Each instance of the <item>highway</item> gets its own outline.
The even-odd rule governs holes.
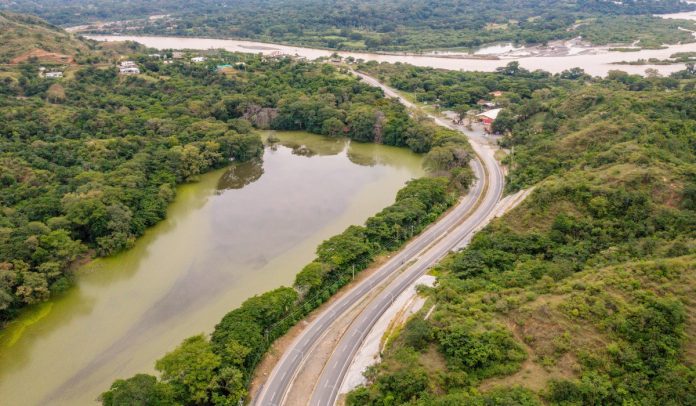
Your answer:
[[[394,275],[399,274],[379,295],[367,304],[345,333],[325,367],[313,393],[306,395],[311,405],[324,406],[334,404],[343,379],[353,357],[373,325],[399,294],[447,253],[469,238],[474,231],[488,220],[502,194],[504,178],[501,170],[493,156],[493,150],[472,141],[472,146],[477,154],[477,159],[472,160],[472,168],[478,180],[464,198],[438,221],[414,239],[366,279],[360,282],[324,310],[309,324],[284,353],[252,403],[261,406],[284,405],[287,394],[295,378],[314,349],[337,317],[352,308],[369,292],[383,284]],[[396,97],[410,109],[415,106],[384,85],[364,74],[356,73],[367,83],[381,88],[388,97]],[[436,123],[451,128],[458,129],[445,120],[432,116]]]

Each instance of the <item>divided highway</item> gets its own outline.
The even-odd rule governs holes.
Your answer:
[[[488,220],[501,196],[504,178],[502,172],[493,155],[493,150],[472,142],[478,158],[472,161],[472,167],[478,180],[465,198],[437,222],[429,227],[366,279],[359,283],[329,306],[308,325],[285,352],[269,376],[253,403],[259,406],[282,406],[295,378],[314,349],[337,317],[350,309],[373,289],[381,285],[397,272],[402,271],[382,292],[367,305],[348,328],[325,367],[313,393],[307,395],[310,405],[325,406],[334,404],[343,379],[354,356],[370,329],[398,295],[446,254],[471,236],[474,231]],[[391,89],[365,74],[356,73],[367,83],[382,88],[387,96],[396,97],[408,107],[415,107]],[[437,117],[432,116],[436,123],[457,130],[454,126]]]

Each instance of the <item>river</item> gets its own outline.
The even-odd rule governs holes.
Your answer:
[[[513,61],[518,61],[522,67],[532,70],[540,69],[554,73],[580,66],[588,73],[595,76],[604,76],[611,70],[622,70],[630,73],[643,74],[647,68],[653,68],[663,74],[667,74],[684,69],[684,64],[662,65],[617,65],[612,63],[623,61],[654,58],[665,59],[677,52],[696,52],[696,43],[673,45],[661,49],[632,52],[611,51],[609,47],[589,47],[581,48],[575,45],[575,41],[569,41],[555,50],[549,50],[549,55],[517,56],[504,56],[497,59],[485,59],[466,57],[462,54],[442,53],[438,56],[432,55],[415,55],[385,54],[339,51],[339,56],[393,63],[399,62],[419,66],[453,70],[476,71],[492,71]],[[87,35],[88,38],[103,41],[116,41],[129,40],[138,42],[152,48],[163,49],[190,49],[194,50],[225,49],[229,51],[252,53],[297,55],[311,60],[332,55],[335,51],[320,49],[238,40],[197,38],[140,36]],[[562,48],[570,54],[566,55],[558,55]]]
[[[0,404],[16,406],[33,405],[89,405],[117,378],[153,370],[154,362],[188,336],[211,330],[224,314],[252,295],[292,283],[297,272],[312,259],[317,244],[353,224],[361,224],[371,215],[392,203],[398,190],[409,179],[422,176],[421,157],[405,149],[333,139],[302,133],[276,133],[282,142],[274,148],[267,147],[262,162],[243,163],[203,175],[198,182],[180,186],[166,218],[140,238],[132,249],[112,257],[95,260],[78,270],[76,286],[61,297],[31,309],[0,334]]]
[[[667,19],[676,19],[689,20],[696,21],[696,11],[689,11],[685,12],[676,13],[668,14],[656,14],[655,16]]]

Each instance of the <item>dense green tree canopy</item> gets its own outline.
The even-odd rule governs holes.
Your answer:
[[[437,267],[437,287],[425,291],[430,303],[389,340],[381,363],[367,371],[368,384],[350,393],[348,405],[415,404],[431,405],[568,404],[624,405],[629,404],[690,404],[694,402],[693,321],[687,316],[695,311],[693,300],[696,241],[696,214],[692,202],[695,169],[696,99],[691,87],[696,77],[686,70],[669,78],[641,77],[614,71],[606,80],[590,79],[576,71],[554,77],[520,80],[538,88],[507,105],[510,115],[501,144],[515,148],[515,156],[504,159],[511,167],[507,179],[510,192],[532,186],[536,188],[522,205],[477,234],[466,249],[450,256]],[[410,79],[418,84],[449,74],[425,69]],[[395,77],[399,70],[383,66],[379,71]],[[487,74],[470,74],[482,80],[497,80]],[[410,391],[398,384],[411,382]]]
[[[384,98],[382,92],[331,66],[283,59],[263,59],[257,56],[212,52],[206,64],[166,63],[146,57],[147,50],[136,46],[129,57],[141,63],[142,75],[121,76],[113,66],[77,65],[56,82],[38,76],[38,64],[31,61],[8,70],[7,85],[0,89],[0,181],[0,324],[10,319],[23,306],[39,302],[70,284],[70,266],[83,256],[111,254],[129,247],[142,232],[165,216],[167,205],[174,197],[176,184],[197,179],[198,175],[233,162],[257,159],[263,154],[263,146],[253,127],[306,131],[333,136],[346,136],[356,140],[400,146],[414,145],[413,139],[419,139],[415,150],[426,153],[438,136],[430,122],[416,122],[398,102]],[[244,62],[243,67],[223,74],[215,70],[216,64]]]

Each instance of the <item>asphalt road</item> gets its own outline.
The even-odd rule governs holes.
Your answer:
[[[343,379],[353,357],[371,328],[396,297],[431,266],[473,233],[482,224],[488,219],[501,195],[503,186],[503,175],[493,155],[493,151],[471,143],[479,158],[472,161],[472,167],[478,179],[467,196],[437,222],[423,232],[376,271],[328,307],[310,323],[285,352],[269,376],[253,403],[260,406],[271,406],[282,405],[294,379],[315,347],[321,340],[337,316],[342,314],[359,302],[362,297],[372,289],[380,285],[392,275],[406,266],[407,268],[373,300],[365,308],[347,330],[326,365],[311,397],[310,404],[323,406],[332,405],[335,401]],[[368,76],[358,73],[366,83],[382,88],[388,97],[397,97],[408,107],[415,107],[391,89]],[[457,129],[446,121],[432,116],[437,123],[446,127]]]

